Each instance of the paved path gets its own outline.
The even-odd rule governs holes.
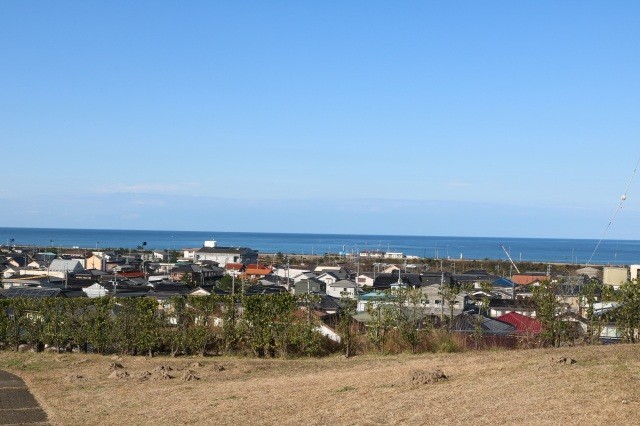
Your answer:
[[[4,371],[0,370],[0,425],[33,424],[47,424],[47,415],[30,392],[24,381],[19,377]]]

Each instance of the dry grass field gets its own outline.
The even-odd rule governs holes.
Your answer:
[[[454,423],[495,424],[638,424],[640,413],[640,344],[590,347],[391,356],[364,356],[348,359],[338,356],[323,359],[267,360],[236,358],[170,358],[116,357],[76,354],[0,353],[0,367],[24,378],[54,425],[187,424],[430,424]],[[449,379],[435,383],[415,385],[410,380],[416,370],[430,371],[440,368]],[[561,357],[575,358],[576,364],[559,363]],[[114,369],[114,363],[122,364],[122,369]]]

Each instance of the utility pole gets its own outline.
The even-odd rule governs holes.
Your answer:
[[[236,295],[235,294],[235,273],[232,272],[232,296]]]
[[[444,280],[443,261],[444,260],[440,259],[441,279],[440,284],[441,304],[441,327],[444,321],[444,295],[442,291],[443,290]]]

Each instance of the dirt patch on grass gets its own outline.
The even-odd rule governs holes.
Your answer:
[[[17,372],[25,379],[54,424],[178,424],[191,423],[214,424],[333,424],[338,423],[361,424],[431,424],[472,422],[483,424],[596,423],[635,424],[640,406],[640,346],[618,345],[536,350],[472,352],[468,353],[358,357],[347,359],[339,356],[321,359],[267,360],[232,358],[168,358],[121,357],[122,369],[109,370],[112,359],[103,356],[71,354],[0,353],[0,367]],[[431,385],[432,373],[439,369],[448,380]],[[127,372],[129,377],[109,379],[109,374]],[[562,357],[577,360],[575,364],[555,362]],[[153,379],[164,374],[174,379]]]
[[[417,386],[436,383],[444,381],[448,378],[441,369],[436,369],[431,371],[415,370],[410,374],[409,379],[409,384],[413,386]]]

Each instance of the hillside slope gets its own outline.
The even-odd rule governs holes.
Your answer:
[[[637,424],[640,411],[640,345],[606,346],[535,350],[473,352],[452,354],[344,357],[292,360],[264,360],[233,358],[172,358],[112,357],[76,354],[34,354],[0,353],[0,367],[22,376],[55,424],[179,424],[188,423],[233,424],[337,424],[433,424],[452,423],[497,424],[514,423],[523,424],[594,423]],[[449,379],[433,384],[414,385],[411,381],[412,372],[441,369]],[[575,359],[575,365],[557,361],[564,357]],[[122,364],[122,369],[114,368],[113,363]]]

